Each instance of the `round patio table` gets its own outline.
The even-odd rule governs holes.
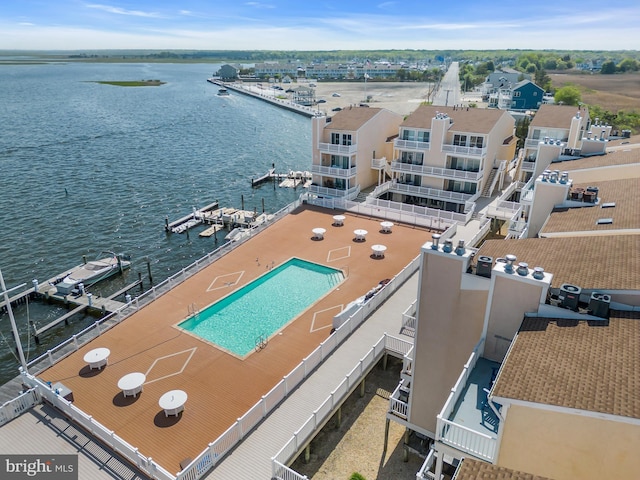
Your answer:
[[[374,257],[380,258],[384,258],[385,252],[387,248],[385,245],[375,244],[377,245],[372,245],[371,249],[372,249]]]
[[[159,405],[164,411],[166,418],[170,415],[177,415],[184,410],[184,405],[187,399],[187,393],[181,390],[171,390],[162,395],[159,400]]]
[[[100,369],[108,364],[108,358],[110,354],[110,350],[104,347],[100,347],[92,350],[86,353],[84,357],[84,361],[90,365],[90,369]]]
[[[326,229],[318,227],[313,229],[312,230],[314,239],[322,240],[326,231]]]
[[[118,388],[122,389],[124,397],[130,396],[134,397],[143,390],[143,385],[146,380],[145,374],[138,372],[135,372],[124,375],[118,382]]]
[[[343,226],[346,217],[343,215],[334,215],[333,218],[334,222],[333,225],[336,226]]]
[[[356,229],[355,231],[354,229],[355,240],[358,241],[365,241],[365,238],[368,232],[366,230],[362,229]]]
[[[388,221],[384,221],[380,223],[382,230],[383,233],[391,233],[391,230],[394,224],[392,222]]]

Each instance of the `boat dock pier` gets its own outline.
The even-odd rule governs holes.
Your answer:
[[[263,175],[257,178],[251,178],[251,184],[253,188],[263,183],[268,181],[279,180],[287,178],[288,174],[278,173],[275,172],[275,168],[271,168]]]
[[[291,171],[287,174],[281,173],[276,173],[274,168],[267,170],[267,173],[257,178],[251,180],[252,187],[255,187],[267,181],[280,181],[279,187],[288,188],[295,188],[300,185],[307,186],[311,181],[312,176],[310,172],[295,171]]]
[[[218,202],[216,201],[200,209],[194,208],[192,213],[184,216],[170,223],[167,216],[165,219],[165,229],[167,232],[178,233],[182,233],[191,228],[207,221],[207,219],[213,215],[213,211],[218,208]]]
[[[218,86],[249,96],[256,98],[271,104],[309,117],[324,116],[324,114],[307,106],[304,106],[293,102],[287,99],[282,99],[278,98],[274,95],[268,95],[260,92],[257,87],[248,86],[241,83],[228,83],[218,80],[210,78],[207,81]]]
[[[127,304],[113,299],[138,286],[142,287],[142,281],[140,277],[138,280],[128,285],[107,297],[95,297],[90,293],[83,293],[80,295],[69,295],[63,296],[47,292],[46,299],[74,307],[72,310],[41,327],[37,327],[33,321],[31,321],[31,326],[33,330],[35,342],[39,345],[40,335],[62,323],[68,324],[68,319],[73,316],[88,310],[98,313],[104,316],[123,307]]]

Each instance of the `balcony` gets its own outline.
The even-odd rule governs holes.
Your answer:
[[[332,154],[337,155],[354,155],[357,151],[357,144],[347,145],[341,145],[326,143],[318,143],[318,149],[320,153]]]
[[[400,149],[411,150],[429,150],[430,146],[429,142],[416,141],[408,140],[396,139],[394,142],[394,148]]]
[[[422,197],[449,201],[457,203],[464,203],[473,201],[477,194],[469,194],[465,193],[448,191],[432,188],[400,183],[394,181],[391,190],[404,194]]]
[[[394,161],[391,165],[392,171],[421,175],[425,175],[449,179],[453,179],[477,182],[481,179],[484,173],[482,170],[477,172],[429,166],[405,163],[398,161]]]
[[[405,381],[401,380],[396,388],[390,397],[389,408],[387,414],[387,418],[392,415],[406,421],[408,418],[408,406],[410,390],[409,388],[405,386]]]
[[[443,408],[437,419],[436,440],[449,446],[461,452],[461,456],[467,454],[492,463],[497,455],[497,441],[499,429],[499,418],[489,402],[487,394],[494,381],[500,365],[498,363],[480,357],[479,352],[483,342],[482,340],[471,355]],[[498,409],[499,405],[493,404],[494,408]]]
[[[340,189],[324,187],[321,187],[317,185],[310,185],[308,189],[308,193],[322,197],[341,198],[350,198],[353,196],[355,197],[359,191],[359,187],[358,186],[347,189]]]
[[[537,148],[537,146],[543,141],[540,139],[526,139],[525,143],[525,147],[528,148]]]
[[[355,166],[350,168],[343,168],[336,166],[330,166],[312,165],[311,170],[312,173],[336,178],[348,178],[356,176],[356,172],[357,170]]]
[[[536,164],[535,160],[531,161],[527,160],[524,160],[522,163],[522,171],[532,172],[535,171],[535,164]]]
[[[486,156],[487,150],[486,146],[482,148],[474,147],[460,146],[449,144],[442,144],[442,152],[452,153],[456,155],[464,156],[469,157],[482,157]]]

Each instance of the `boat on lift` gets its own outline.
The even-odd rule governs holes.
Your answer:
[[[110,251],[104,251],[99,254],[95,260],[89,261],[75,267],[68,272],[65,277],[55,284],[57,293],[63,295],[67,295],[78,289],[81,283],[85,288],[123,271],[131,266],[130,256],[124,255],[120,255]]]

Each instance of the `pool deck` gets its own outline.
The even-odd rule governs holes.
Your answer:
[[[430,239],[430,231],[397,223],[390,234],[381,233],[380,219],[352,215],[345,211],[344,227],[332,226],[334,210],[304,206],[277,222],[139,311],[123,322],[41,374],[42,379],[53,383],[60,382],[73,391],[74,404],[171,472],[178,472],[181,460],[195,457],[239,418],[330,334],[333,316],[350,302],[365,294],[383,279],[391,278],[419,254],[421,246]],[[270,338],[266,347],[241,359],[174,327],[186,318],[194,303],[200,310],[294,256],[343,270],[347,279]],[[184,390],[188,395],[184,412],[178,417],[166,417],[157,402],[163,393],[175,389]],[[116,385],[122,376],[133,371],[147,374],[143,392],[136,397],[124,397]],[[108,366],[100,370],[90,370],[83,359],[86,352],[99,346],[111,349]],[[373,258],[371,247],[374,243],[387,246],[384,259]],[[364,242],[354,242],[354,229],[363,229],[369,231]],[[312,228],[326,228],[323,240],[313,240]]]

